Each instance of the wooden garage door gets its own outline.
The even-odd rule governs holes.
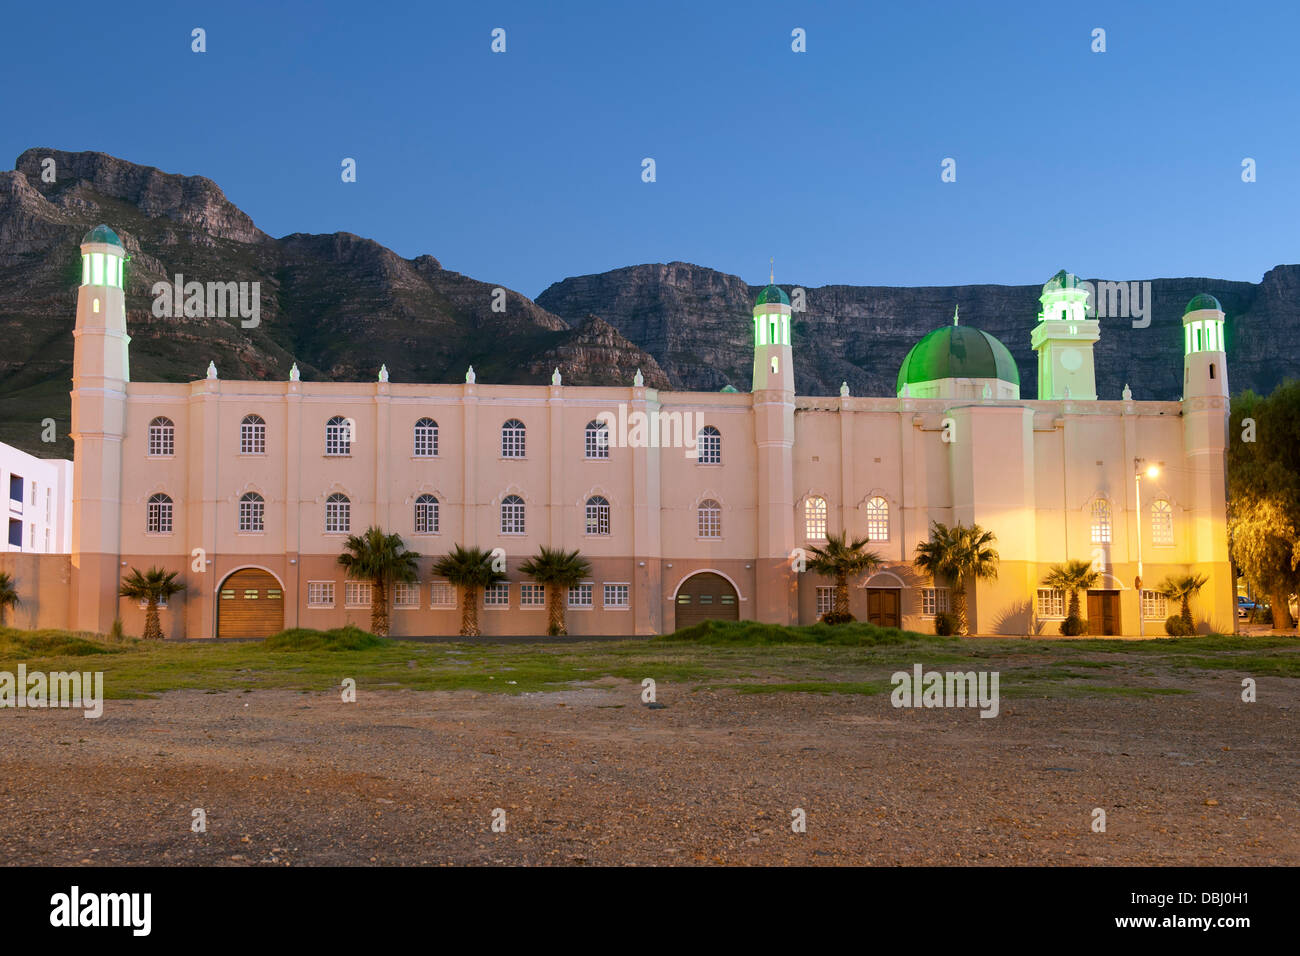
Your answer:
[[[218,596],[218,638],[257,638],[271,636],[283,629],[283,617],[284,597],[280,584],[273,575],[259,569],[243,569],[229,576],[221,586]]]
[[[676,600],[675,617],[675,628],[680,629],[707,619],[738,620],[738,604],[736,591],[726,579],[714,573],[702,572],[687,579],[679,588]]]

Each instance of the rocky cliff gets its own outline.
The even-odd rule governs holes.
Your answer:
[[[80,274],[77,244],[88,229],[103,221],[118,231],[131,257],[126,285],[134,380],[188,381],[202,376],[210,359],[225,378],[284,379],[296,359],[305,380],[372,380],[382,363],[396,382],[459,382],[472,362],[482,382],[545,384],[558,365],[567,384],[628,384],[639,367],[652,387],[692,389],[749,388],[752,358],[750,314],[759,287],[715,270],[680,262],[635,266],[557,281],[533,302],[518,293],[444,269],[432,255],[406,260],[379,244],[347,233],[269,237],[208,178],[170,174],[94,152],[71,153],[41,148],[22,153],[14,171],[0,172],[0,407],[0,440],[46,457],[69,454],[69,401],[75,297]],[[898,367],[911,345],[960,309],[961,322],[992,332],[1006,344],[1018,362],[1023,396],[1036,396],[1036,358],[1029,345],[1041,286],[867,287],[838,285],[806,289],[806,310],[796,315],[793,328],[797,388],[802,394],[836,394],[842,380],[858,395],[893,395]],[[1258,284],[1204,278],[1152,279],[1152,322],[1139,330],[1127,319],[1103,319],[1096,358],[1099,395],[1115,398],[1127,382],[1138,399],[1178,399],[1181,389],[1183,306],[1198,291],[1216,294],[1228,314],[1229,381],[1235,393],[1247,388],[1265,392],[1300,370],[1300,265],[1272,268]],[[189,281],[260,282],[260,323],[244,329],[239,318],[158,318],[152,312],[151,286],[180,272]],[[42,444],[40,421],[54,417],[58,442]],[[43,181],[46,158],[54,160],[55,182]]]
[[[806,289],[806,311],[795,315],[792,330],[797,390],[802,394],[837,394],[842,380],[858,395],[894,395],[897,371],[908,350],[925,333],[952,320],[954,308],[960,305],[960,321],[997,335],[1017,358],[1024,397],[1037,397],[1037,367],[1029,336],[1038,315],[1041,286],[873,287],[835,285]],[[605,273],[568,278],[549,287],[536,299],[539,305],[565,318],[594,312],[653,354],[676,387],[714,390],[728,384],[747,391],[752,373],[750,317],[760,286],[750,286],[737,277],[682,262],[628,267]],[[1148,328],[1134,328],[1131,319],[1101,319],[1101,338],[1096,348],[1098,395],[1117,399],[1127,382],[1138,399],[1174,400],[1181,396],[1183,308],[1194,295],[1207,290],[1218,297],[1227,314],[1229,380],[1234,392],[1249,389],[1268,391],[1284,378],[1300,375],[1300,350],[1290,346],[1300,331],[1300,266],[1276,266],[1257,284],[1205,278],[1151,279],[1152,311]]]
[[[93,152],[71,153],[42,148],[23,152],[14,171],[0,172],[0,334],[7,345],[0,355],[0,440],[45,457],[71,455],[69,396],[76,294],[80,277],[79,242],[88,229],[104,221],[120,235],[130,257],[126,291],[133,380],[186,381],[202,377],[210,359],[224,378],[285,379],[295,359],[305,380],[374,380],[381,364],[387,364],[393,382],[460,382],[469,363],[475,365],[480,382],[545,384],[557,364],[568,384],[628,384],[639,367],[650,384],[670,384],[653,358],[610,326],[583,318],[573,325],[513,291],[446,270],[430,255],[407,261],[376,242],[348,234],[267,236],[208,179],[170,174]],[[187,281],[261,283],[258,326],[244,329],[240,318],[156,317],[151,287],[180,273]],[[57,442],[42,443],[41,420],[55,418]],[[54,159],[55,182],[42,181],[45,159]]]

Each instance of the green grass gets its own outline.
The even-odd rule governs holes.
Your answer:
[[[875,695],[889,692],[891,674],[921,664],[924,670],[999,671],[1001,694],[1018,698],[1147,697],[1192,693],[1179,685],[1193,679],[1238,680],[1239,675],[1300,679],[1300,639],[1203,637],[1142,641],[983,639],[946,638],[862,624],[786,628],[752,622],[709,622],[651,640],[587,642],[566,638],[543,644],[424,643],[382,639],[352,626],[327,632],[293,628],[263,642],[229,643],[109,642],[95,635],[51,630],[28,632],[0,628],[0,670],[13,670],[17,661],[33,670],[102,669],[108,698],[150,697],[172,690],[239,692],[270,688],[336,693],[345,677],[355,679],[359,690],[469,691],[506,694],[571,690],[614,678],[637,685],[647,677],[682,694],[706,688],[749,694],[796,693]]]

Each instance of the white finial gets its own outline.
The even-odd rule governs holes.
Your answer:
[[[954,310],[953,325],[958,327],[959,323],[959,315],[958,317],[959,309],[959,305],[957,305]]]
[[[905,383],[904,385],[902,397],[906,398],[910,398],[910,383]]]
[[[468,368],[465,379],[466,384],[474,384],[476,380],[475,372],[472,363]]]
[[[289,379],[292,382],[296,382],[300,381],[300,372],[295,360],[290,370]]]
[[[389,374],[385,364],[382,364],[379,372],[378,379],[379,383],[387,383],[389,380]]]
[[[635,374],[633,383],[635,387],[640,387],[644,386],[644,378],[641,370],[639,367]]]
[[[1071,389],[1068,383],[1065,387],[1065,399],[1068,400],[1071,398]]]
[[[1122,399],[1125,401],[1130,401],[1132,398],[1132,393],[1130,388],[1128,384],[1126,383],[1123,388],[1122,393]]]
[[[846,381],[843,381],[840,387],[840,393],[841,397],[849,397],[850,393],[849,387]]]
[[[562,382],[561,374],[557,366],[553,371],[551,382],[552,386],[560,386]]]
[[[992,391],[990,386],[987,382],[983,385],[982,394],[983,399],[987,400],[992,397]]]
[[[216,380],[218,376],[216,367],[214,362],[210,361],[206,374],[207,380]]]
[[[774,256],[770,258],[770,278],[769,285],[774,284]]]

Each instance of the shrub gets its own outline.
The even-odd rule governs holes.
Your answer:
[[[842,614],[838,614],[832,611],[822,615],[821,622],[830,625],[836,625],[849,623],[855,620],[854,616],[850,613],[846,612]]]
[[[786,626],[747,620],[725,621],[709,619],[700,622],[659,638],[659,640],[719,646],[744,646],[798,644],[811,644],[845,646],[867,646],[905,644],[922,636],[898,629],[879,627],[866,622],[855,621],[846,625],[830,626],[821,622],[805,626]]]
[[[263,644],[264,649],[271,651],[350,651],[367,650],[386,645],[386,640],[352,625],[324,632],[305,628],[288,629],[267,638]]]
[[[1187,626],[1180,614],[1173,614],[1166,619],[1165,626],[1166,633],[1170,636],[1188,636],[1193,632]]]
[[[1078,636],[1087,633],[1088,629],[1087,621],[1081,618],[1077,615],[1069,615],[1061,623],[1059,631],[1063,636]]]
[[[1271,625],[1273,620],[1271,607],[1262,605],[1253,609],[1250,616],[1250,622],[1254,624],[1266,624]]]
[[[126,641],[122,619],[116,617],[106,638],[111,642],[116,643],[121,643]]]
[[[935,617],[935,631],[936,635],[947,636],[951,636],[957,633],[959,625],[959,621],[956,614],[949,612],[938,612]]]

